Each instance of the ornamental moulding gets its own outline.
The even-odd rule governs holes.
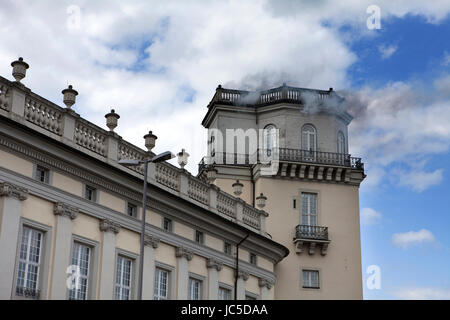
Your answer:
[[[77,208],[61,202],[57,202],[59,203],[55,203],[54,208],[54,214],[60,216],[66,217],[71,219],[71,220],[75,219],[78,215],[79,211],[79,209]]]
[[[121,225],[109,219],[104,219],[100,221],[100,223],[99,227],[101,231],[106,232],[112,232],[116,234],[120,231]]]
[[[28,190],[8,182],[2,182],[4,183],[0,183],[0,196],[13,197],[21,201],[27,200],[28,196]]]
[[[187,259],[188,261],[192,260],[193,254],[194,253],[190,250],[184,247],[177,247],[176,249],[175,256],[178,258],[183,258],[183,257]]]

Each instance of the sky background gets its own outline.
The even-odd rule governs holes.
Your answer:
[[[184,148],[191,154],[187,168],[194,173],[206,149],[206,133],[200,124],[217,85],[239,89],[254,89],[278,86],[285,82],[289,85],[321,89],[333,88],[351,102],[354,119],[349,128],[350,154],[364,159],[367,176],[360,189],[362,259],[365,299],[450,299],[450,108],[450,1],[388,0],[372,1],[312,1],[177,1],[18,1],[2,0],[0,11],[0,74],[12,80],[10,62],[22,56],[30,65],[24,84],[37,93],[62,106],[61,90],[71,84],[80,92],[74,109],[84,117],[106,129],[104,115],[113,107],[121,115],[117,132],[125,139],[143,148],[143,135],[150,129],[159,137],[154,152],[169,150],[177,152]],[[381,278],[381,289],[369,289],[366,285],[368,266],[379,266]],[[380,29],[368,29],[367,21],[374,13],[366,8],[373,4],[380,9]]]

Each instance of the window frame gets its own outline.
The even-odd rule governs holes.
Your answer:
[[[337,153],[340,154],[347,154],[346,137],[342,130],[339,130],[337,134]],[[343,149],[341,153],[340,151],[340,142],[341,144],[340,138],[342,138],[342,145]]]
[[[257,254],[253,253],[254,252],[249,252],[249,263],[252,265],[257,266],[258,261],[258,257]],[[253,260],[254,257],[254,262]]]
[[[162,229],[167,232],[173,232],[173,220],[169,218],[165,217],[163,217],[162,222]],[[166,229],[165,226],[165,222],[168,221],[169,223],[169,229]]]
[[[128,217],[132,217],[137,219],[138,218],[138,214],[139,208],[137,204],[133,202],[129,201],[126,201],[126,214]],[[130,216],[128,210],[131,205],[134,209],[134,213],[131,215]]]
[[[174,275],[175,271],[175,267],[172,266],[158,261],[155,261],[155,270],[153,282],[153,300],[155,300],[155,287],[156,273],[156,269],[159,269],[168,272],[168,276],[167,295],[167,300],[171,300],[173,298],[175,282]]]
[[[309,290],[319,290],[322,288],[321,281],[320,269],[315,268],[303,267],[305,268],[301,268],[300,277],[300,284],[302,289]],[[306,272],[311,272],[309,273],[316,272],[317,274],[317,287],[311,286],[305,286],[304,283],[304,278],[303,273]],[[311,282],[311,277],[309,277],[309,281]]]
[[[276,144],[277,138],[277,126],[271,123],[266,125],[265,125],[263,129],[263,148],[265,151],[265,155],[269,157],[272,155],[272,152],[275,147],[276,150],[277,146],[277,142]]]
[[[310,123],[307,123],[303,125],[301,129],[301,135],[300,139],[301,150],[316,152],[318,149],[318,134],[317,129],[314,125]],[[306,129],[310,129],[308,127],[312,128],[313,130],[314,144],[312,149],[310,145],[310,148],[308,150],[303,144],[304,139],[303,136],[306,131]],[[310,138],[311,134],[308,133],[306,140],[310,144]]]
[[[40,300],[47,299],[49,271],[49,260],[51,252],[52,234],[52,227],[34,221],[27,218],[21,217],[20,220],[19,231],[18,229],[14,274],[12,281],[13,281],[13,289],[11,293],[11,299],[16,300]],[[21,244],[22,234],[24,227],[31,228],[43,233],[43,236],[41,242],[41,251],[39,277],[38,275],[39,283],[39,294],[38,298],[27,297],[16,294],[17,290],[17,283],[19,263]]]
[[[204,232],[197,230],[195,230],[194,237],[194,242],[198,243],[196,244],[204,245],[205,241],[205,236]],[[199,242],[197,239],[199,235],[200,237]]]
[[[93,186],[88,184],[84,184],[84,188],[83,193],[84,199],[89,200],[87,201],[91,201],[95,203],[96,203],[98,199],[98,190],[97,188]],[[89,189],[93,191],[93,199],[89,199],[87,195],[87,193]]]
[[[245,300],[259,300],[259,295],[252,292],[246,291],[245,292]],[[246,299],[249,298],[251,299]]]
[[[227,241],[223,241],[223,252],[228,255],[232,256],[233,254],[233,247],[232,243]],[[227,247],[228,244],[230,249],[228,253],[226,249]]]
[[[230,285],[220,282],[219,281],[217,297],[218,300],[227,301],[227,300],[226,300],[220,299],[220,290],[228,290],[230,293],[230,299],[227,299],[229,300],[233,300],[234,294],[234,287]]]
[[[35,164],[33,167],[33,179],[42,183],[49,184],[49,185],[52,184],[52,171],[49,167],[39,164]],[[38,173],[39,169],[43,169],[44,173],[44,181],[43,181],[39,178],[38,177]]]
[[[137,274],[136,269],[139,262],[139,256],[131,252],[118,248],[116,248],[114,271],[112,299],[116,301],[116,292],[117,278],[116,280],[117,275],[118,259],[119,257],[131,260],[132,262],[130,271],[131,275],[130,280],[130,294],[128,300],[132,300],[136,297],[137,293]]]
[[[98,259],[99,251],[98,249],[100,244],[96,241],[78,235],[72,234],[72,240],[69,265],[72,265],[72,259],[74,247],[74,244],[77,243],[85,246],[90,247],[91,252],[90,253],[90,260],[88,280],[88,288],[86,296],[86,300],[95,299],[96,295],[97,285],[97,274],[99,258]],[[70,289],[67,288],[66,299],[70,299]]]
[[[199,287],[199,296],[198,300],[202,300],[206,298],[204,296],[205,294],[205,287],[204,289],[205,281],[205,277],[193,273],[189,273],[188,280],[188,293],[187,300],[189,300],[198,301],[191,298],[191,283],[192,281],[196,281],[199,282],[200,286]]]

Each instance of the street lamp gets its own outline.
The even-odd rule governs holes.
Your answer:
[[[147,178],[148,164],[161,162],[172,159],[176,156],[169,151],[167,151],[150,158],[143,160],[124,159],[119,161],[119,164],[126,166],[138,166],[144,164],[144,175],[143,198],[142,208],[141,229],[140,254],[139,268],[138,289],[138,300],[142,300],[143,275],[144,255],[145,224],[146,225],[145,219],[146,215],[145,212],[147,205]]]

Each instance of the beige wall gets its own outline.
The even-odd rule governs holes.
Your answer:
[[[16,172],[29,177],[32,177],[33,173],[33,168],[34,164],[33,163],[29,161],[12,154],[0,149],[0,166]]]
[[[104,191],[100,190],[99,192],[99,196],[98,203],[118,212],[120,212],[125,213],[126,206],[125,208],[126,202],[122,199],[118,197]]]
[[[267,231],[272,235],[274,240],[283,244],[290,250],[290,255],[276,265],[275,270],[277,277],[275,293],[276,299],[362,299],[362,285],[360,239],[358,187],[339,184],[329,184],[277,179],[261,178],[256,181],[256,192],[263,192],[268,198],[265,210],[270,214],[267,220]],[[295,226],[300,224],[300,212],[301,204],[297,202],[297,209],[293,209],[292,199],[300,194],[300,191],[305,189],[319,191],[319,224],[328,227],[331,242],[326,256],[320,255],[320,248],[316,248],[316,254],[310,255],[304,251],[298,256],[295,252],[295,247],[292,240],[295,234]],[[321,290],[305,290],[301,288],[301,280],[300,275],[302,266],[320,270],[321,284]]]
[[[29,194],[27,200],[23,201],[22,216],[31,220],[39,222],[39,223],[53,227],[55,226],[55,217],[53,213],[54,207],[53,203]]]
[[[99,220],[97,219],[82,213],[80,213],[77,218],[73,220],[72,225],[73,233],[80,236],[99,242],[101,242],[101,232],[99,228]]]
[[[223,251],[223,245],[224,247],[223,240],[220,239],[212,236],[208,234],[205,234],[205,245],[218,251]]]
[[[81,182],[69,177],[66,175],[61,174],[57,172],[53,172],[53,186],[60,189],[73,194],[77,196],[82,197],[83,195],[83,185]]]
[[[116,247],[133,253],[138,254],[140,253],[140,237],[138,233],[122,228],[121,228],[119,233],[116,236]]]
[[[218,273],[219,282],[229,285],[234,287],[234,280],[235,282],[234,275],[234,269],[227,266],[223,266],[222,270]]]
[[[247,180],[239,179],[239,181],[243,184],[243,188],[242,193],[239,197],[243,200],[247,202],[248,204],[252,205],[252,186],[251,181]],[[235,180],[221,178],[217,178],[216,180],[215,178],[214,184],[220,188],[222,190],[234,196],[232,184],[237,181]]]
[[[174,232],[177,234],[190,240],[194,240],[194,230],[190,227],[183,224],[177,221],[174,221]]]

